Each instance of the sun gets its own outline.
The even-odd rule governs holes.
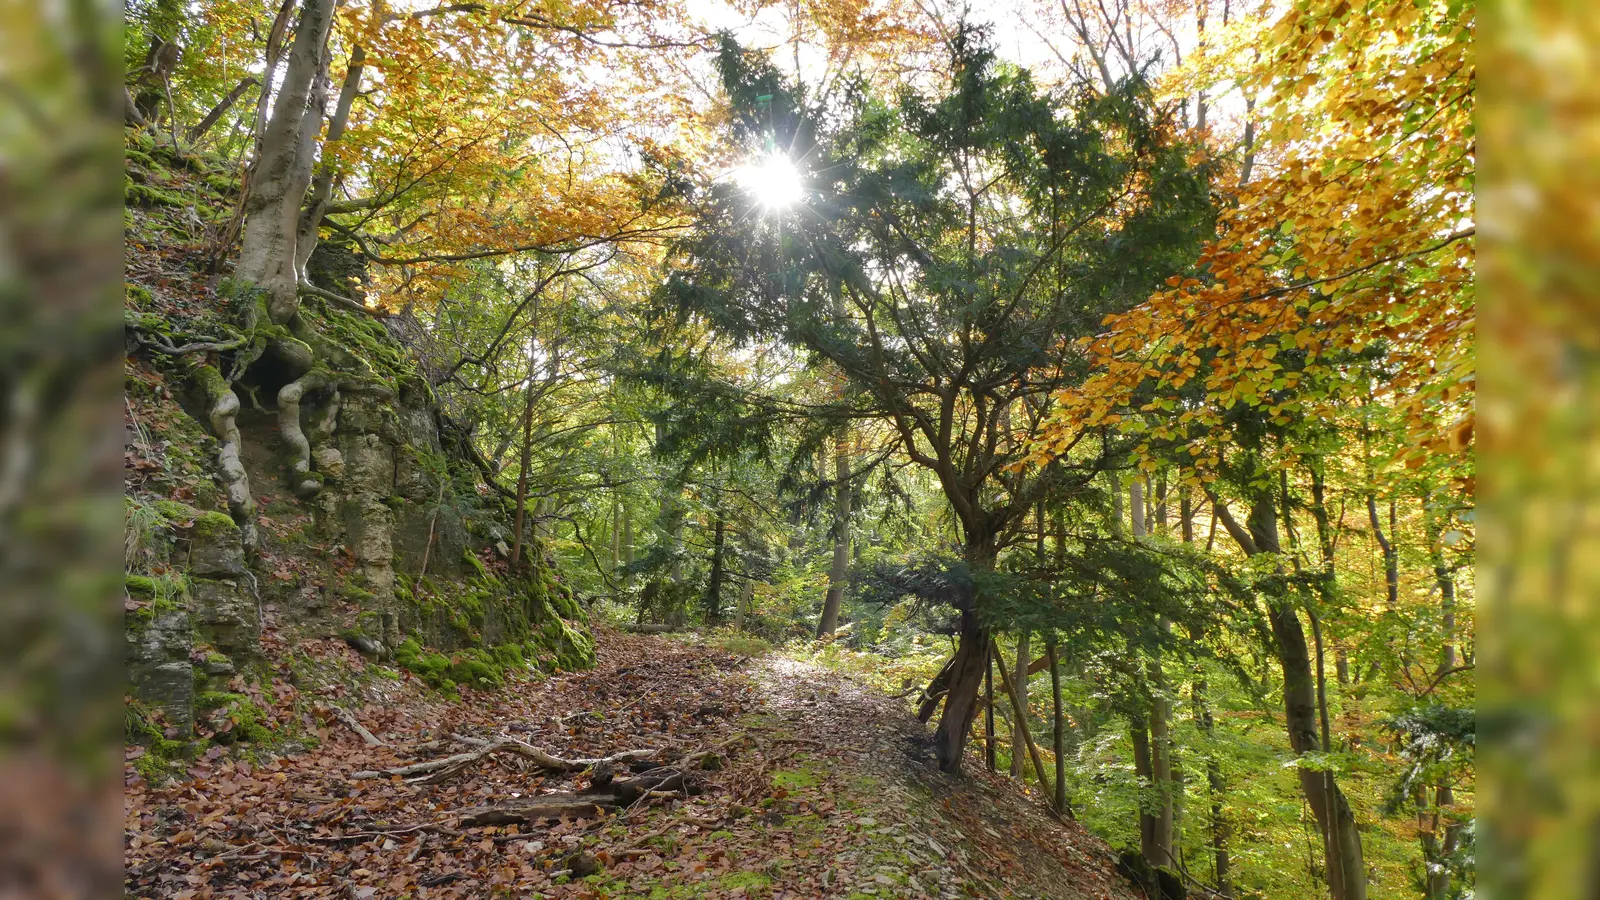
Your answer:
[[[772,152],[757,160],[740,167],[734,175],[742,188],[751,194],[760,205],[769,210],[775,211],[787,208],[798,202],[803,194],[803,185],[800,173],[791,160],[780,152]]]

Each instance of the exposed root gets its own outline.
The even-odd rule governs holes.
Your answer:
[[[241,404],[230,385],[213,366],[201,365],[193,369],[193,375],[209,401],[208,417],[213,433],[219,441],[218,466],[231,516],[240,525],[244,546],[254,548],[257,542],[256,508],[248,477],[240,456],[241,437],[235,422]]]
[[[300,422],[300,402],[307,392],[316,390],[326,385],[328,379],[321,373],[314,370],[283,386],[278,392],[279,422],[280,431],[291,455],[290,464],[294,492],[302,499],[309,499],[319,493],[323,485],[322,477],[311,472],[311,445]]]

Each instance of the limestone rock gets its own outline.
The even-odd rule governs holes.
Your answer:
[[[335,481],[344,477],[346,470],[343,454],[336,447],[325,445],[317,448],[312,455],[317,471],[323,474],[327,479]]]
[[[189,533],[190,548],[189,566],[194,575],[205,577],[231,577],[242,576],[246,570],[241,529],[224,513],[206,513],[196,519]]]
[[[196,578],[194,584],[194,622],[201,635],[221,652],[236,660],[250,655],[256,646],[260,631],[255,598],[239,581]]]

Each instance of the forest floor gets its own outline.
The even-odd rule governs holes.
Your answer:
[[[393,677],[334,642],[303,644],[279,662],[269,691],[256,692],[267,722],[297,737],[269,753],[245,744],[211,746],[178,781],[153,786],[139,772],[140,748],[129,748],[126,830],[126,888],[129,897],[197,898],[222,897],[451,898],[455,897],[672,898],[1133,898],[1106,845],[1073,822],[1059,822],[1008,778],[985,772],[976,758],[958,778],[937,771],[928,730],[898,702],[841,675],[779,655],[748,658],[681,640],[600,632],[595,670],[519,680],[495,691],[464,691],[460,702]],[[684,778],[603,814],[489,826],[463,824],[469,809],[563,796],[592,797],[609,770],[555,771],[514,750],[472,757],[501,736],[567,758],[605,756],[628,750],[654,749],[651,762],[677,765]],[[354,774],[452,757],[468,757],[443,770],[357,779]],[[361,736],[340,709],[350,710],[372,739]],[[631,780],[618,762],[617,784]]]

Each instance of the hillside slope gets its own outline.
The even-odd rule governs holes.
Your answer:
[[[320,344],[316,377],[291,390],[292,368],[261,345],[261,334],[240,329],[233,312],[240,299],[213,255],[226,233],[238,179],[221,160],[174,154],[140,134],[127,148],[126,389],[125,424],[127,736],[146,750],[139,765],[152,777],[217,743],[303,743],[305,716],[274,719],[262,701],[279,666],[314,665],[301,651],[309,641],[342,640],[376,658],[393,659],[437,689],[499,684],[508,671],[586,667],[594,658],[584,610],[536,546],[511,566],[512,516],[504,490],[485,483],[466,428],[448,419],[393,324],[309,297],[277,341],[293,346],[289,331]],[[330,280],[338,254],[331,246],[310,268]]]
[[[282,684],[280,698],[308,708],[354,699],[371,743],[351,725],[330,721],[310,752],[249,762],[220,748],[192,766],[188,781],[155,787],[134,776],[129,793],[128,894],[141,897],[258,896],[332,897],[801,898],[1129,898],[1108,847],[1072,823],[1058,823],[1006,779],[940,774],[925,729],[893,701],[845,679],[781,657],[749,658],[671,640],[603,632],[594,671],[531,678],[451,704],[409,680],[395,682],[342,647],[326,647],[323,671],[344,670],[351,678]],[[523,822],[488,815],[576,797],[596,797],[662,770],[685,776],[625,804]],[[481,755],[486,743],[504,739],[566,759],[654,750],[635,762],[556,771],[520,751]],[[372,778],[361,775],[409,765],[411,774]]]

